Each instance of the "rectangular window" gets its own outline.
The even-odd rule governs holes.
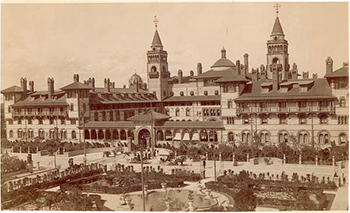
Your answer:
[[[32,119],[30,118],[28,118],[28,124],[31,125],[32,123]]]
[[[11,111],[11,106],[8,106],[8,113],[12,112]]]
[[[43,123],[43,119],[39,118],[38,121],[39,125],[42,125]]]
[[[13,120],[11,119],[9,119],[8,122],[9,125],[12,125],[13,124]]]
[[[20,119],[18,119],[18,124],[22,124],[22,120]]]
[[[61,120],[61,124],[65,124],[66,123],[64,118],[62,119]]]
[[[268,124],[268,118],[266,117],[262,117],[261,120],[261,124]]]
[[[301,101],[300,103],[299,101],[299,107],[301,108],[305,108],[306,106],[306,102],[305,101]]]
[[[234,117],[227,117],[227,124],[234,124]]]
[[[243,124],[245,125],[249,124],[249,118],[243,118]]]
[[[281,117],[280,120],[280,124],[287,124],[287,118],[285,117]]]
[[[70,123],[72,124],[76,124],[76,119],[70,119]]]
[[[50,125],[53,125],[54,124],[54,120],[52,119],[50,119],[49,122]]]
[[[74,109],[74,104],[70,104],[70,111],[73,111]]]

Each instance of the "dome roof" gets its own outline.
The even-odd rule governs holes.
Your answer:
[[[135,74],[132,75],[129,80],[130,85],[131,85],[138,84],[136,83],[142,84],[143,82],[142,78],[139,76],[141,75],[139,75],[135,73]]]
[[[221,59],[217,60],[211,67],[212,68],[229,67],[235,67],[235,64],[230,60],[226,58],[226,50],[223,48],[221,51],[222,56]]]

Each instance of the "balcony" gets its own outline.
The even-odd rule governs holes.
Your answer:
[[[12,115],[13,117],[22,116],[59,116],[68,117],[68,115],[67,111],[38,111],[24,112],[20,112],[12,111]]]
[[[325,113],[335,112],[335,107],[331,106],[324,107],[316,106],[310,106],[306,107],[263,107],[265,108],[257,107],[249,107],[245,108],[237,107],[236,112],[239,113],[294,113],[307,112],[305,113],[314,112],[327,112]]]

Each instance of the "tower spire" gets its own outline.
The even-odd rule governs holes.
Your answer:
[[[155,26],[156,31],[158,26],[159,20],[157,18],[157,16],[154,16],[154,21],[153,21],[155,25]]]
[[[162,44],[159,34],[157,29],[159,21],[155,15],[154,17],[154,21],[153,21],[155,25],[155,32],[152,43],[151,47],[153,48],[158,47],[162,48],[163,47]]]

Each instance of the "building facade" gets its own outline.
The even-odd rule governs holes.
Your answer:
[[[348,140],[348,103],[349,99],[348,82],[348,64],[334,71],[331,57],[326,59],[326,74],[323,79],[314,74],[310,77],[308,72],[299,73],[295,63],[290,67],[288,48],[288,42],[285,37],[280,20],[277,16],[267,45],[267,64],[263,64],[258,68],[249,69],[249,55],[244,53],[242,65],[239,59],[234,63],[226,57],[226,49],[221,49],[221,57],[207,71],[203,71],[201,63],[198,63],[196,73],[191,70],[189,76],[185,76],[182,70],[178,70],[177,75],[172,76],[168,68],[168,55],[163,46],[157,28],[150,49],[147,53],[147,83],[136,73],[131,76],[128,87],[116,88],[116,84],[105,77],[103,88],[95,87],[95,78],[90,78],[80,83],[78,74],[74,75],[72,83],[55,91],[54,78],[48,78],[48,91],[35,91],[33,81],[29,81],[29,89],[26,78],[21,78],[19,86],[15,86],[2,90],[5,111],[4,116],[6,123],[6,135],[9,140],[23,140],[30,141],[36,139],[68,141],[121,141],[138,143],[141,138],[150,137],[148,145],[153,146],[158,143],[169,142],[185,142],[194,143],[199,142],[246,143],[259,142],[263,144],[294,143],[324,147],[329,147],[333,141],[337,145],[344,145]]]

